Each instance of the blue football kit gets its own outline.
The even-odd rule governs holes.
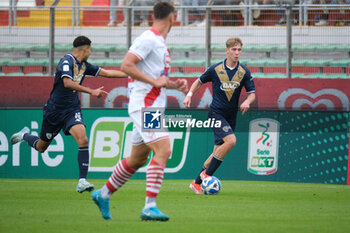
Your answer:
[[[71,127],[77,124],[84,124],[81,111],[81,106],[78,94],[78,92],[69,88],[64,87],[63,78],[65,77],[70,78],[76,83],[80,84],[83,82],[85,75],[96,76],[99,74],[101,68],[93,65],[87,62],[80,62],[71,54],[66,54],[58,63],[55,76],[54,85],[49,98],[43,110],[43,122],[40,137],[43,140],[47,142],[52,140],[60,131],[62,129],[65,135],[69,135],[69,131]]]
[[[211,66],[200,76],[199,81],[202,83],[212,82],[213,99],[209,109],[208,117],[221,122],[221,128],[213,128],[215,145],[220,145],[224,143],[222,139],[228,135],[233,134],[235,129],[237,112],[239,108],[239,99],[243,85],[245,88],[247,93],[255,93],[255,88],[254,81],[248,68],[238,62],[238,64],[233,70],[225,65],[226,59],[224,61]]]

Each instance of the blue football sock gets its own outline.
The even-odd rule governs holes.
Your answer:
[[[27,142],[27,144],[35,149],[36,149],[36,145],[39,140],[39,137],[37,136],[32,135],[28,133],[25,133],[23,136],[23,140]]]
[[[206,174],[210,176],[212,176],[221,164],[223,160],[215,156],[213,156],[211,160],[210,164],[207,170],[206,169]]]
[[[78,152],[78,156],[79,172],[79,178],[86,178],[87,176],[88,169],[89,163],[89,151],[88,147],[80,147]]]
[[[203,166],[201,170],[195,180],[196,185],[197,184],[201,184],[202,182],[201,178],[200,177],[201,172],[205,170],[206,168]]]

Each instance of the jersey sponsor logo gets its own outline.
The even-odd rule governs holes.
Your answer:
[[[259,118],[261,119],[256,119],[250,122],[249,129],[249,140],[248,163],[248,172],[258,175],[269,175],[274,173],[277,171],[278,163],[279,134],[279,122],[273,119],[263,118]]]
[[[235,90],[235,89],[239,87],[241,82],[244,77],[246,71],[240,66],[238,67],[237,71],[232,78],[232,79],[229,78],[227,73],[225,69],[223,64],[220,64],[215,67],[216,74],[221,82],[220,89],[224,91],[228,100],[229,101],[230,101]]]
[[[130,156],[132,145],[131,141],[133,126],[132,118],[126,117],[102,117],[95,120],[91,127],[89,144],[90,156],[90,164],[89,171],[96,172],[112,172],[117,162]],[[169,131],[169,138],[172,149],[172,153],[166,165],[165,172],[168,173],[175,173],[181,170],[186,160],[188,144],[190,135],[190,131],[186,129],[179,131]],[[148,160],[144,166],[140,168],[137,172],[145,173],[147,171],[147,167],[153,156],[153,152],[151,152],[149,156]]]
[[[349,100],[346,94],[340,90],[334,89],[322,89],[318,91],[313,93],[307,90],[300,88],[291,88],[282,92],[278,98],[278,108],[280,109],[291,108],[297,110],[309,108],[314,109],[326,108],[328,110],[332,110],[340,108],[344,110],[349,110]]]
[[[230,91],[234,90],[240,86],[240,83],[235,81],[230,81],[232,82],[222,82],[220,86],[220,89],[226,92],[226,91]]]
[[[68,70],[69,72],[69,65],[63,65],[63,71],[67,72]]]

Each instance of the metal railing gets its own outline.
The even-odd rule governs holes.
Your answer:
[[[294,5],[292,1],[287,0],[278,6],[274,5],[256,5],[252,4],[252,0],[244,0],[245,5],[226,5],[220,6],[211,4],[210,0],[207,6],[200,6],[196,7],[186,6],[176,6],[177,11],[183,12],[178,20],[179,22],[178,27],[187,29],[189,33],[200,30],[203,34],[202,40],[205,48],[205,66],[207,67],[211,64],[213,37],[220,29],[213,22],[215,13],[223,11],[243,11],[243,25],[239,29],[250,31],[259,28],[252,27],[254,19],[253,18],[255,10],[266,11],[273,11],[282,10],[286,19],[286,27],[275,27],[279,30],[285,30],[284,42],[279,42],[286,45],[286,58],[287,56],[286,71],[287,77],[291,77],[292,46],[293,30],[298,30],[298,33],[303,33],[302,30],[308,26],[309,19],[308,14],[314,11],[350,10],[350,5],[322,5],[306,4],[307,0],[301,1],[299,5]],[[129,1],[127,6],[119,7],[102,7],[80,6],[80,0],[73,0],[73,6],[58,6],[59,0],[54,1],[50,7],[42,7],[38,8],[26,7],[16,7],[16,0],[9,0],[9,8],[0,8],[0,10],[9,10],[9,21],[8,28],[18,28],[17,23],[17,11],[29,10],[44,11],[50,10],[49,25],[49,42],[50,46],[49,57],[50,61],[49,72],[52,76],[54,67],[55,37],[59,35],[55,34],[57,30],[57,24],[55,27],[55,16],[58,11],[67,11],[72,13],[72,23],[70,26],[75,33],[79,33],[79,29],[83,28],[81,20],[81,12],[108,12],[112,10],[120,11],[125,10],[126,14],[125,16],[126,26],[122,27],[118,27],[118,31],[124,31],[124,39],[127,49],[131,44],[134,32],[141,28],[134,26],[135,21],[135,16],[138,11],[152,11],[152,6],[143,7],[137,6],[132,6],[132,1]],[[204,11],[206,20],[205,27],[191,27],[186,23],[184,11],[190,11],[192,10],[200,11],[202,15]],[[299,24],[292,27],[295,14],[299,14]],[[349,43],[349,38],[344,37],[345,43]],[[231,29],[237,30],[237,26]],[[227,37],[225,33],[221,37]],[[12,31],[8,32],[11,36]],[[189,41],[181,41],[187,43]],[[112,31],[114,28],[110,28]]]

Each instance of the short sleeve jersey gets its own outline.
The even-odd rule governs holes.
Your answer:
[[[63,77],[67,77],[72,79],[75,82],[81,85],[86,75],[95,76],[99,74],[101,68],[93,65],[87,62],[80,62],[71,54],[67,54],[60,60],[58,65],[57,65],[54,83],[48,102],[49,105],[54,105],[59,108],[69,108],[80,107],[80,102],[78,92],[69,88],[64,87]]]
[[[128,52],[130,52],[137,56],[140,60],[136,66],[145,74],[155,79],[159,78],[162,75],[169,77],[170,67],[170,54],[163,37],[153,28],[144,32],[138,37],[134,41]],[[158,88],[142,81],[134,80],[130,86],[129,95],[130,99],[128,109],[130,113],[140,110],[143,107],[166,107],[166,88]]]
[[[234,69],[231,69],[225,65],[226,59],[224,61],[211,66],[207,69],[205,73],[200,76],[199,80],[201,83],[212,82],[213,98],[210,108],[211,110],[216,111],[224,115],[231,114],[235,114],[238,109],[239,99],[243,85],[248,93],[255,93],[255,87],[253,79],[250,72],[247,67],[239,63]]]

